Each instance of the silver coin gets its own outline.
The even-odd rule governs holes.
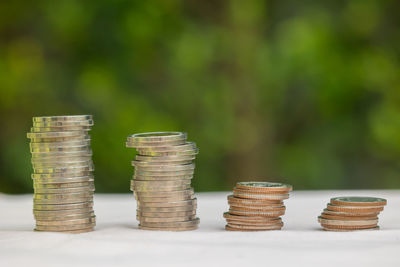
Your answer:
[[[194,191],[193,188],[189,188],[191,189],[175,191],[165,192],[137,192],[133,193],[139,198],[144,197],[172,197],[180,195],[186,196],[189,195],[194,195]]]
[[[90,139],[81,140],[77,140],[58,142],[50,142],[30,143],[30,148],[39,148],[58,147],[77,146],[85,146],[90,145],[91,139],[89,138]]]
[[[191,149],[179,151],[168,151],[162,152],[152,151],[140,150],[140,154],[138,155],[145,156],[163,157],[170,156],[194,156],[198,154],[199,150],[198,148],[194,148],[196,149]]]
[[[30,138],[30,142],[31,144],[48,143],[46,144],[54,143],[67,142],[80,141],[87,140],[91,139],[89,134],[84,134],[86,135],[69,136],[65,137],[55,137],[37,138]]]
[[[138,208],[140,209],[158,207],[158,208],[163,207],[179,207],[191,205],[193,206],[197,206],[197,198],[191,198],[193,199],[185,200],[171,201],[165,202],[167,201],[161,202],[146,202],[139,200],[137,203]]]
[[[194,170],[195,166],[194,162],[190,164],[180,165],[154,165],[140,166],[136,166],[138,171],[153,172],[170,172],[185,171]]]
[[[82,224],[68,225],[36,225],[36,226],[35,230],[40,231],[61,231],[78,230],[91,228],[95,227],[96,223],[95,222],[91,222],[91,223]]]
[[[148,188],[157,187],[171,187],[178,186],[187,185],[191,183],[191,180],[175,180],[155,181],[147,181],[131,180],[131,185],[135,187],[150,187]]]
[[[187,138],[187,134],[183,132],[149,132],[147,133],[141,133],[129,135],[127,139],[127,142],[158,142],[174,140],[184,140]]]
[[[140,192],[162,192],[177,191],[189,189],[191,188],[191,185],[189,184],[185,185],[170,187],[131,187],[131,191]]]
[[[34,200],[52,200],[50,199],[58,200],[73,199],[78,198],[91,197],[93,196],[93,192],[80,192],[78,193],[71,193],[53,194],[39,194],[37,193],[33,195]]]
[[[94,165],[92,160],[86,160],[86,161],[66,162],[54,162],[36,163],[32,163],[32,167],[35,169],[45,169],[60,168],[77,167],[81,167]]]
[[[200,221],[199,218],[195,218],[195,219],[187,221],[179,222],[141,222],[140,224],[141,226],[152,227],[185,227],[194,226],[198,225]]]
[[[39,153],[35,153],[31,154],[32,158],[32,160],[39,160],[58,159],[62,160],[63,158],[74,157],[87,157],[92,156],[93,153],[91,149],[89,150],[80,151],[68,152],[53,152]]]
[[[77,187],[69,188],[38,188],[34,189],[34,193],[37,194],[64,194],[71,193],[90,192],[94,192],[95,190],[95,189],[94,185],[90,186]]]
[[[35,220],[40,221],[66,221],[78,219],[82,219],[91,217],[95,216],[93,209],[92,211],[85,213],[79,213],[64,215],[48,216],[47,214],[46,216],[38,215],[34,214],[34,216]]]
[[[34,207],[37,205],[48,205],[52,204],[56,205],[63,204],[74,204],[84,202],[93,202],[93,196],[90,196],[86,197],[80,197],[64,199],[33,199]]]
[[[84,145],[82,146],[74,146],[56,147],[35,147],[30,149],[31,154],[38,153],[59,152],[89,152],[91,148],[91,146],[89,145]]]
[[[93,120],[84,120],[80,121],[55,121],[39,122],[35,122],[34,120],[33,125],[35,127],[59,127],[78,126],[93,126],[94,124]]]
[[[93,120],[93,116],[91,115],[69,115],[65,116],[45,116],[33,117],[33,122],[53,122],[58,121],[62,122],[73,121],[82,121]]]
[[[186,176],[193,176],[194,174],[194,169],[190,170],[178,171],[161,171],[163,172],[157,171],[144,171],[139,168],[135,168],[134,176],[151,177],[161,177],[163,176],[167,178],[169,177]]]
[[[126,142],[126,147],[131,148],[135,148],[139,149],[142,148],[146,149],[146,148],[165,147],[176,146],[185,144],[187,142],[184,140],[169,140],[171,141],[153,142]]]
[[[154,197],[144,197],[136,198],[137,201],[141,203],[145,203],[160,202],[165,202],[163,203],[170,202],[177,202],[185,200],[193,200],[194,198],[194,196],[176,196],[172,197],[160,197],[162,198]]]
[[[37,158],[32,158],[31,160],[32,164],[45,163],[68,163],[73,162],[90,161],[92,160],[91,155],[89,156],[81,156],[63,157],[55,157]]]
[[[197,143],[191,142],[186,142],[185,144],[172,146],[158,147],[147,147],[137,148],[137,152],[138,151],[140,155],[145,155],[146,153],[155,152],[171,152],[184,151],[197,149],[196,144]]]
[[[94,180],[91,180],[83,182],[65,183],[34,183],[33,186],[34,189],[49,189],[66,188],[70,188],[86,186],[94,186]]]
[[[36,211],[58,211],[75,210],[80,209],[93,208],[93,201],[84,201],[79,203],[61,204],[35,204],[34,202],[34,207],[32,208]]]
[[[87,131],[61,131],[61,130],[57,132],[31,132],[27,133],[27,138],[58,138],[82,136],[84,136],[88,134]]]
[[[168,207],[139,207],[139,209],[148,212],[156,213],[165,212],[184,212],[196,210],[197,206],[197,205],[194,206],[190,205],[186,205],[188,206]]]
[[[71,173],[89,171],[94,171],[94,166],[88,165],[89,166],[75,167],[57,168],[40,168],[34,169],[34,172],[37,174],[42,174],[61,173],[66,173],[64,174]]]
[[[32,179],[55,179],[70,178],[74,178],[88,176],[92,176],[92,171],[76,171],[78,172],[60,173],[53,173],[49,174],[45,173],[41,174],[37,174],[35,173],[31,174]]]
[[[137,215],[136,219],[142,223],[152,223],[150,222],[156,223],[160,223],[177,222],[181,222],[193,220],[196,218],[196,215],[183,216],[179,217],[146,217],[138,215]]]
[[[96,216],[91,216],[89,217],[77,219],[65,220],[42,220],[44,221],[38,220],[36,218],[36,226],[40,225],[47,226],[58,226],[75,225],[91,223],[95,223],[96,219],[95,220]]]
[[[64,126],[62,127],[31,127],[31,132],[50,132],[69,131],[75,131],[79,132],[92,130],[90,126]]]
[[[36,216],[43,217],[59,217],[70,216],[78,214],[84,214],[88,213],[93,212],[93,207],[91,206],[88,207],[75,209],[54,210],[38,210],[34,209],[32,213]]]
[[[162,218],[181,217],[194,215],[196,214],[196,210],[184,211],[163,212],[149,212],[141,210],[137,210],[137,215],[141,217],[153,217]]]
[[[33,181],[35,183],[41,184],[64,183],[71,183],[88,182],[93,181],[94,178],[93,175],[89,175],[89,176],[76,177],[70,178],[34,178]]]
[[[133,177],[133,180],[142,181],[160,181],[179,180],[189,180],[193,179],[193,175],[189,175],[171,176],[146,176],[136,175],[136,173]]]

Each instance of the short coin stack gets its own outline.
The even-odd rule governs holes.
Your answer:
[[[327,204],[327,208],[323,210],[322,214],[317,218],[324,230],[331,231],[343,231],[366,230],[375,230],[379,229],[378,222],[378,217],[377,217],[387,203],[386,199],[371,197],[336,197],[331,199],[330,203]]]
[[[27,136],[30,140],[30,150],[32,154],[32,164],[34,172],[32,176],[34,190],[33,211],[36,222],[36,231],[50,231],[76,233],[88,232],[93,230],[95,225],[95,217],[93,209],[93,198],[94,186],[92,154],[90,143],[91,139],[88,132],[93,124],[92,115],[77,115],[75,116],[61,116],[33,117],[33,126]]]
[[[132,163],[135,168],[133,179],[131,181],[131,189],[134,193],[137,201],[137,219],[140,223],[138,228],[148,230],[182,231],[197,229],[200,220],[196,216],[197,200],[194,195],[194,191],[191,185],[191,179],[193,178],[195,166],[193,162],[198,151],[195,143],[186,141],[187,136],[186,133],[176,132],[155,132],[129,135],[125,146],[137,149],[138,153]]]
[[[280,230],[283,225],[282,219],[279,217],[285,214],[285,207],[282,201],[289,198],[289,193],[292,189],[291,185],[278,183],[262,182],[239,182],[233,190],[233,195],[228,195],[229,212],[224,212],[224,217],[227,221],[226,230],[235,231],[255,231],[276,230]]]

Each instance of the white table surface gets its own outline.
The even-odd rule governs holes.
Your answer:
[[[123,266],[261,266],[372,266],[377,267],[400,266],[400,191],[294,191],[286,202],[287,212],[283,218],[285,225],[282,231],[248,232],[229,232],[224,230],[225,222],[221,214],[228,208],[226,197],[229,192],[211,193],[198,193],[198,214],[201,220],[200,228],[196,231],[180,232],[165,232],[138,230],[135,215],[136,204],[132,194],[95,194],[95,212],[97,216],[97,226],[94,232],[82,234],[63,234],[32,231],[34,224],[31,195],[13,196],[0,194],[0,267],[19,266],[66,266],[70,267],[87,266],[106,267]],[[367,195],[387,198],[388,205],[380,216],[381,231],[342,232],[327,232],[320,229],[316,219],[331,197],[343,195]]]

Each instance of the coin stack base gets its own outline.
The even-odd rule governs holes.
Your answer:
[[[292,189],[292,186],[280,183],[260,182],[239,182],[233,190],[233,195],[228,196],[229,211],[224,213],[223,215],[227,222],[225,229],[231,231],[256,231],[279,230],[283,227],[283,223],[281,218],[279,217],[285,215],[285,207],[282,200],[289,198],[289,193]]]
[[[199,220],[196,216],[197,201],[191,183],[194,173],[195,166],[193,162],[198,151],[195,143],[186,141],[186,133],[176,132],[155,132],[129,135],[125,146],[137,149],[138,153],[132,163],[135,168],[133,179],[131,181],[131,189],[134,193],[137,203],[137,219],[139,222],[139,229],[147,230],[180,231],[194,230],[198,228]]]
[[[93,209],[94,178],[92,172],[94,168],[90,143],[91,139],[88,132],[93,124],[92,115],[78,115],[76,116],[65,116],[33,117],[33,126],[27,136],[31,140],[30,149],[32,156],[34,197],[33,213],[36,221],[35,231],[49,231],[69,233],[80,233],[93,231],[95,224],[95,215]]]
[[[388,202],[385,199],[372,197],[336,197],[331,199],[331,200],[318,218],[318,221],[324,230],[329,231],[344,231],[367,230],[379,230],[378,221],[378,216]]]

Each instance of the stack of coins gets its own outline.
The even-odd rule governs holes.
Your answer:
[[[239,182],[233,190],[233,195],[228,195],[229,212],[224,212],[224,217],[227,221],[226,230],[235,231],[255,231],[276,230],[280,230],[283,225],[282,219],[279,217],[285,214],[285,207],[282,201],[289,198],[289,193],[292,189],[291,185],[278,183],[262,182]]]
[[[134,193],[137,203],[137,219],[140,223],[138,228],[149,230],[184,231],[197,229],[200,220],[196,217],[197,200],[194,196],[194,191],[191,185],[191,179],[193,178],[195,166],[193,162],[198,151],[195,143],[186,141],[187,136],[186,133],[176,132],[155,132],[129,135],[125,146],[136,149],[138,153],[132,163],[135,168],[133,179],[131,181],[131,189]]]
[[[30,150],[32,155],[34,198],[33,212],[36,222],[36,231],[50,231],[76,233],[92,231],[95,225],[95,218],[93,206],[94,178],[92,172],[94,168],[90,143],[91,139],[88,132],[93,124],[92,115],[79,115],[75,116],[61,116],[33,117],[33,126],[27,136],[30,140]]]
[[[318,220],[324,230],[331,231],[343,231],[366,230],[375,230],[379,229],[378,222],[378,215],[384,208],[387,203],[386,199],[371,197],[336,197],[331,199],[326,208],[318,218]]]

